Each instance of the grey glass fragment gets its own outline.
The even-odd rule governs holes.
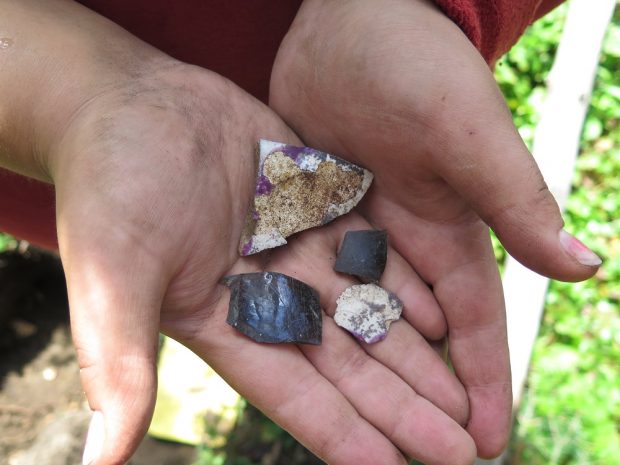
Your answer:
[[[357,277],[364,283],[378,282],[386,266],[387,254],[387,233],[383,230],[359,230],[357,231],[347,231],[345,236],[334,267],[335,271],[352,275]]]
[[[231,292],[227,322],[239,331],[257,342],[270,343],[295,343],[320,344],[322,333],[322,314],[317,292],[305,283],[284,274],[273,272],[259,272],[227,276],[222,281],[230,288]]]

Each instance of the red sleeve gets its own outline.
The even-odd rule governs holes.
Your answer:
[[[0,231],[8,232],[18,238],[26,240],[38,246],[53,250],[58,248],[56,235],[55,216],[54,190],[53,186],[18,175],[0,168]]]
[[[562,0],[434,0],[446,15],[459,26],[490,65],[494,64],[497,59],[512,47],[523,33],[528,25],[564,1]]]
[[[206,68],[228,78],[263,102],[267,101],[271,70],[279,45],[293,20],[302,0],[186,0],[175,2],[168,0],[77,0],[82,4],[120,25],[139,38],[179,60]]]

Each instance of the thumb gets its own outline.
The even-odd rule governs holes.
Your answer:
[[[82,383],[93,413],[84,455],[84,464],[103,465],[123,464],[130,458],[142,439],[150,423],[154,407],[156,388],[156,360],[160,309],[163,285],[158,280],[157,266],[148,254],[142,252],[139,245],[125,239],[110,246],[109,239],[114,233],[108,230],[108,241],[99,241],[83,232],[64,234],[59,223],[60,250],[67,278],[73,337],[77,351]],[[108,245],[110,249],[103,249],[102,244]]]
[[[465,100],[452,106],[449,116],[452,128],[443,148],[450,156],[437,158],[439,174],[466,199],[483,220],[493,229],[509,253],[528,268],[552,278],[567,281],[575,281],[590,278],[596,271],[602,260],[562,228],[564,224],[559,207],[547,186],[535,161],[520,137],[497,86],[486,69],[487,76],[475,76],[470,80],[472,88],[463,90],[459,95]]]

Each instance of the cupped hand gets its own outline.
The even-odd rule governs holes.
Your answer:
[[[572,281],[592,277],[600,261],[580,243],[563,231],[561,214],[536,165],[517,132],[489,68],[462,32],[431,3],[424,0],[350,0],[344,1],[306,0],[281,46],[272,72],[270,105],[310,145],[345,157],[373,171],[376,179],[360,211],[374,226],[387,229],[394,248],[430,287],[447,320],[450,354],[456,373],[468,392],[470,415],[466,429],[475,440],[479,456],[496,456],[507,443],[511,417],[511,384],[502,288],[486,225],[492,227],[509,253],[533,270],[554,278]]]
[[[145,69],[93,96],[77,110],[55,147],[49,171],[56,186],[59,247],[67,278],[73,331],[83,384],[95,418],[84,461],[98,465],[122,464],[131,456],[149,424],[155,398],[155,360],[160,329],[192,349],[229,381],[236,389],[326,461],[336,465],[404,464],[410,454],[433,463],[467,464],[475,453],[473,442],[461,426],[469,415],[465,390],[423,336],[439,338],[445,333],[445,319],[429,290],[395,249],[390,250],[382,285],[398,294],[405,304],[404,318],[393,325],[388,339],[371,347],[362,347],[330,319],[337,296],[352,281],[330,270],[339,243],[346,230],[369,227],[365,220],[353,214],[330,225],[292,238],[289,245],[274,252],[241,259],[237,251],[245,215],[253,194],[256,169],[254,152],[258,138],[301,144],[294,134],[272,111],[223,78],[207,71],[160,57]],[[229,291],[217,282],[226,274],[266,269],[285,272],[317,288],[325,311],[323,344],[317,347],[257,344],[226,325]]]

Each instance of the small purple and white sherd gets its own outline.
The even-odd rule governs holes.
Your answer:
[[[260,140],[258,171],[254,200],[246,219],[244,230],[241,237],[239,251],[242,257],[286,244],[286,238],[295,233],[314,227],[323,225],[348,212],[361,200],[371,184],[373,177],[371,172],[363,168],[324,152],[306,147],[298,147],[278,142]]]
[[[337,300],[337,305],[334,320],[337,324],[351,333],[359,340],[370,344],[383,340],[387,335],[391,323],[399,319],[401,315],[403,305],[396,295],[374,284],[364,284],[349,286]]]

